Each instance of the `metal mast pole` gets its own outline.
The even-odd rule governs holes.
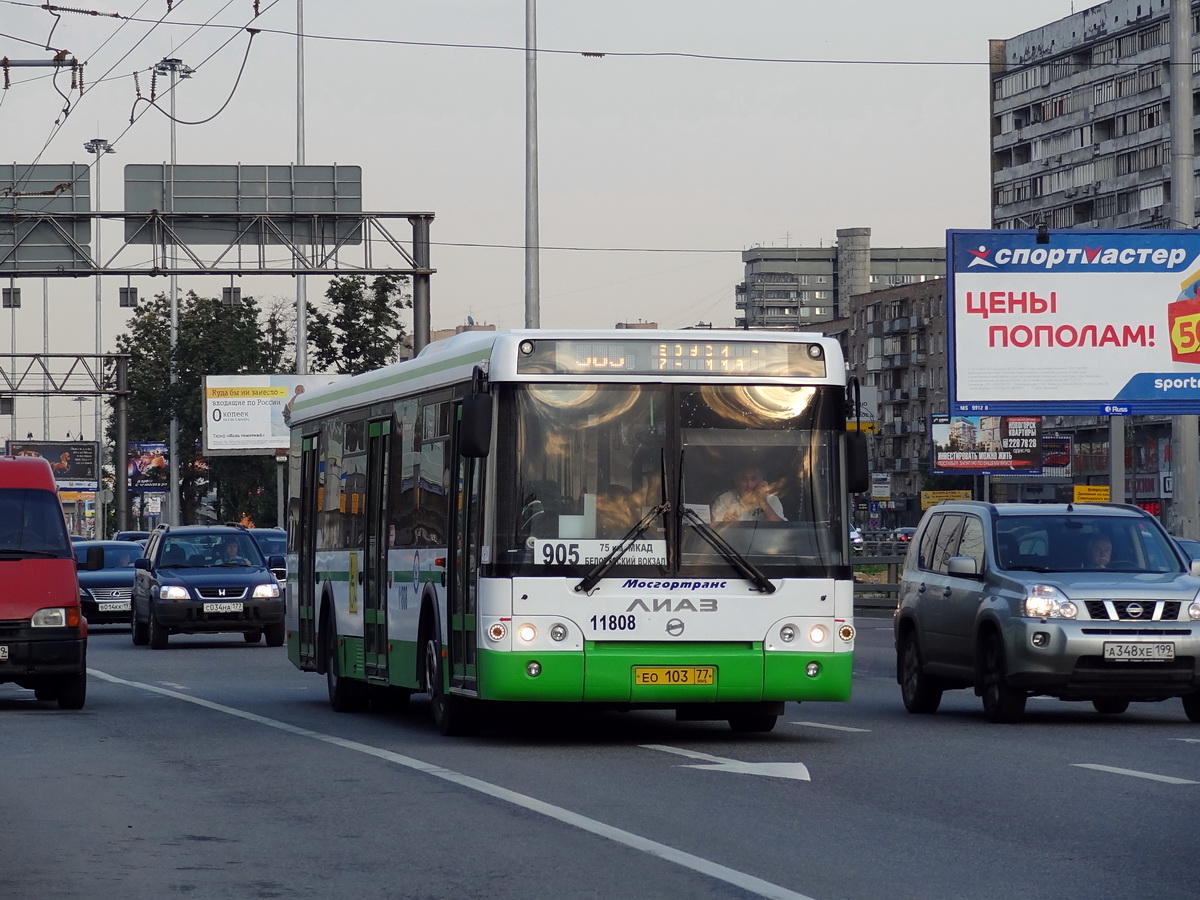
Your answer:
[[[1193,228],[1195,224],[1194,153],[1192,80],[1191,0],[1171,0],[1170,67],[1170,115],[1172,150],[1171,183],[1173,216],[1179,228]],[[1200,434],[1197,416],[1172,417],[1173,531],[1179,536],[1194,539],[1200,538]]]
[[[176,130],[175,91],[178,79],[190,77],[193,71],[178,58],[169,58],[161,61],[156,68],[157,73],[170,75],[170,174],[168,180],[168,196],[165,204],[170,212],[174,212],[174,169],[176,165]],[[169,437],[169,508],[165,517],[168,524],[181,524],[179,461],[179,422],[172,408]],[[177,248],[173,241],[171,247],[171,270],[169,289],[170,319],[170,384],[174,387],[179,380],[174,359],[178,340],[178,311],[177,276],[174,271],[177,266]]]
[[[97,396],[95,410],[95,438],[98,443],[97,473],[98,479],[94,510],[94,540],[104,540],[105,506],[102,495],[104,489],[103,478],[104,448],[102,402]],[[100,196],[100,182],[101,160],[106,154],[115,152],[106,139],[96,138],[84,143],[85,150],[96,155],[93,196],[95,212],[101,211]],[[103,344],[102,335],[102,286],[101,277],[98,273],[95,277],[95,349],[98,367],[102,365]],[[98,269],[103,265],[101,231],[102,219],[95,219],[95,260]],[[80,440],[84,439],[81,432]]]
[[[297,147],[295,163],[299,166],[305,165],[305,129],[304,106],[305,101],[303,0],[297,0],[297,41],[296,56],[297,72],[296,76],[297,90],[296,134]],[[297,275],[296,290],[296,355],[295,368],[297,376],[307,374],[306,275]]]
[[[526,204],[525,227],[525,328],[540,328],[540,283],[539,260],[538,187],[536,35],[536,0],[526,0]]]

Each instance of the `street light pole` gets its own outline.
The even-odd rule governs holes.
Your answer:
[[[103,524],[105,520],[103,498],[102,500],[104,451],[102,404],[98,401],[95,408],[95,439],[98,444],[97,473],[97,487],[95,503],[95,539],[104,539]],[[84,143],[85,151],[96,155],[93,200],[95,211],[100,212],[100,182],[101,160],[107,154],[116,152],[105,138],[95,138]],[[102,288],[101,277],[97,270],[95,277],[95,350],[97,357],[97,367],[102,366],[103,343],[102,338]],[[95,258],[97,269],[103,266],[101,232],[102,218],[95,218]],[[83,440],[81,420],[79,440]],[[82,405],[80,411],[82,421]]]
[[[297,36],[296,59],[297,68],[296,77],[297,88],[296,103],[296,166],[305,166],[305,144],[304,91],[305,87],[304,70],[304,43],[303,0],[297,0]],[[301,274],[296,276],[296,350],[295,369],[297,375],[307,375],[307,329],[306,276]]]
[[[189,78],[194,71],[177,58],[165,58],[155,68],[156,74],[170,74],[169,96],[170,134],[170,160],[166,206],[169,211],[174,212],[174,169],[176,165],[176,135],[175,90],[178,80]],[[179,433],[179,424],[172,401],[172,413],[170,421],[168,470],[169,474],[169,509],[166,518],[168,524],[180,525]],[[178,306],[176,265],[176,247],[173,241],[171,247],[171,271],[169,288],[170,320],[170,383],[173,389],[179,380],[174,357],[178,341]]]
[[[540,328],[540,274],[539,251],[537,108],[536,37],[536,0],[526,0],[526,189],[525,220],[525,328]]]

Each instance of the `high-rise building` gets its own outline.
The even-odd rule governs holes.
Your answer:
[[[836,243],[828,247],[755,247],[742,253],[745,280],[735,288],[736,327],[805,329],[849,315],[848,297],[873,290],[920,282],[945,276],[946,270],[945,248],[871,248],[869,228],[838,229]]]
[[[1085,228],[1170,227],[1170,133],[1169,110],[1170,4],[1165,0],[1109,0],[1010,39],[991,41],[992,223],[995,228]],[[1192,10],[1192,47],[1196,49],[1200,14]],[[1193,49],[1193,73],[1198,63]]]

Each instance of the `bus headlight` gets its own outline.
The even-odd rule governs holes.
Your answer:
[[[817,644],[823,643],[827,636],[827,632],[824,626],[819,624],[816,624],[811,627],[809,631],[809,638],[812,643]]]
[[[506,637],[507,629],[503,622],[496,622],[489,626],[487,632],[488,638],[494,642],[500,642]]]
[[[537,638],[537,630],[535,626],[529,623],[524,623],[517,628],[517,637],[524,642],[531,642]]]

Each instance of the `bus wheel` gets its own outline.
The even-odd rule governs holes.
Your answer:
[[[764,714],[754,713],[731,717],[728,721],[731,728],[735,733],[763,733],[773,731],[778,717],[773,714]]]
[[[454,736],[467,734],[473,731],[474,720],[469,700],[452,696],[446,693],[444,686],[442,656],[440,641],[435,637],[430,637],[426,643],[425,656],[425,681],[430,703],[431,712],[436,726],[443,735]]]
[[[336,634],[326,620],[324,644],[326,649],[326,675],[329,700],[334,712],[354,712],[362,710],[365,705],[365,686],[344,677],[340,673]]]

